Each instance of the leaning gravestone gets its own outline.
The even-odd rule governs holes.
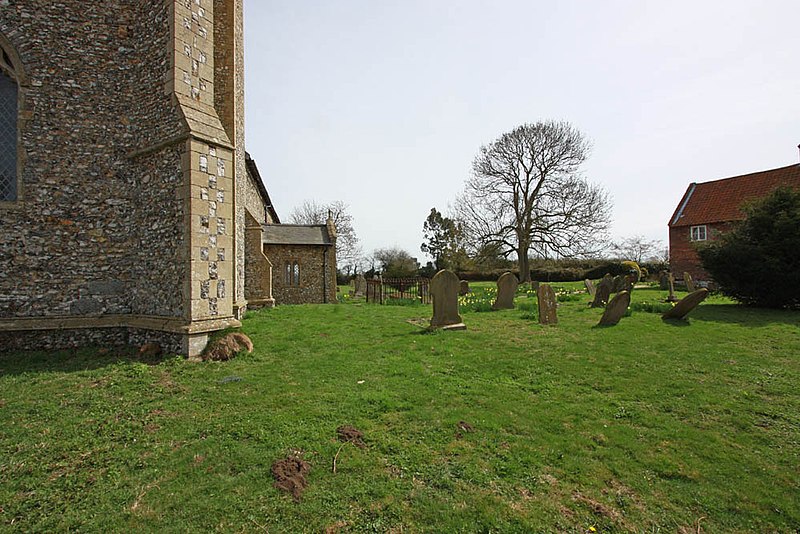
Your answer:
[[[709,292],[706,288],[701,288],[691,293],[676,303],[673,308],[662,315],[662,319],[682,319],[693,310],[708,296]]]
[[[625,314],[630,304],[631,297],[629,291],[621,291],[609,302],[598,324],[600,326],[612,326],[618,324],[621,319]]]
[[[463,296],[469,293],[470,291],[469,284],[467,280],[461,280],[460,283],[459,296]]]
[[[556,296],[552,288],[547,284],[541,284],[537,290],[538,309],[539,317],[539,323],[543,325],[554,325],[558,322],[556,310],[557,308],[557,301]]]
[[[513,273],[507,272],[500,276],[497,282],[497,295],[495,303],[492,305],[492,309],[496,310],[503,309],[514,309],[514,299],[519,283],[517,278]]]
[[[684,281],[688,292],[691,293],[695,291],[697,289],[691,276],[688,272],[684,272]]]
[[[597,285],[593,301],[591,305],[592,308],[596,308],[605,307],[609,298],[613,284],[611,277],[607,274]]]
[[[609,289],[609,293],[612,292],[614,283],[614,278],[608,273],[606,273],[598,283],[597,286],[603,285],[607,285]]]
[[[458,312],[458,295],[460,284],[458,277],[452,271],[446,270],[442,270],[437,273],[431,281],[431,294],[433,298],[433,316],[430,322],[431,328],[441,328],[447,330],[462,330],[466,329],[461,317]]]
[[[625,281],[624,277],[622,275],[618,275],[613,278],[613,282],[611,292],[613,293],[617,293],[623,290]]]
[[[366,292],[366,280],[363,274],[358,274],[355,279],[354,290],[354,296],[363,296]]]
[[[596,292],[596,289],[591,279],[586,279],[584,282],[586,289],[590,296],[594,297]]]
[[[632,274],[628,274],[630,275],[625,275],[623,285],[623,290],[625,291],[632,292],[636,280],[636,276]]]

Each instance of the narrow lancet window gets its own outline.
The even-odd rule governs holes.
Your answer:
[[[0,201],[17,201],[17,125],[18,103],[18,90],[16,78],[10,59],[5,51],[0,50],[3,56],[0,60]]]

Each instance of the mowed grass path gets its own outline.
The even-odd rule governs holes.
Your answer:
[[[684,323],[665,323],[655,313],[635,312],[613,328],[594,328],[602,311],[586,307],[587,298],[560,304],[558,327],[540,327],[526,310],[463,314],[468,331],[425,334],[406,320],[431,317],[430,307],[353,304],[281,307],[249,314],[243,329],[254,340],[256,351],[226,363],[191,363],[172,357],[151,365],[120,354],[99,355],[97,350],[0,355],[0,531],[80,531],[457,532],[639,531],[644,532],[785,532],[800,529],[800,313],[743,309],[721,299],[710,299]],[[299,503],[272,487],[271,463],[295,452],[311,464],[307,487]],[[365,449],[337,442],[335,428],[348,423],[364,432]],[[665,292],[637,289],[634,301],[657,301]],[[336,474],[331,463],[338,450]]]

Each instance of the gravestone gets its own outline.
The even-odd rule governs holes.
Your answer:
[[[669,293],[666,302],[677,302],[678,300],[674,293],[674,277],[672,273],[668,273],[668,285]]]
[[[614,293],[618,293],[624,289],[625,278],[621,275],[618,275],[613,278],[613,282],[611,292]]]
[[[631,297],[629,291],[621,291],[609,302],[598,324],[600,326],[612,326],[618,324],[621,319],[625,314],[630,304]]]
[[[459,295],[463,296],[464,295],[468,294],[470,291],[469,284],[467,280],[461,280],[460,283]]]
[[[630,293],[633,289],[636,281],[636,276],[632,274],[624,276],[623,286],[623,290]]]
[[[611,295],[610,285],[601,283],[597,286],[595,294],[594,299],[591,305],[592,308],[601,308],[605,307],[609,299],[610,293]]]
[[[460,286],[459,278],[452,271],[446,270],[441,270],[432,278],[430,291],[433,299],[433,316],[430,322],[431,328],[440,328],[448,330],[462,330],[466,329],[458,312],[458,294]]]
[[[593,301],[591,305],[594,308],[605,307],[609,299],[613,285],[613,279],[610,274],[606,274],[597,285]]]
[[[696,289],[697,289],[691,276],[688,272],[684,272],[684,280],[687,290],[687,292],[692,293],[696,291]]]
[[[676,303],[673,308],[662,315],[662,319],[682,319],[693,310],[708,296],[709,292],[706,288],[701,288],[691,293]]]
[[[584,282],[586,289],[590,296],[594,297],[596,292],[596,289],[591,279],[586,279]]]
[[[354,296],[363,296],[366,292],[366,280],[363,274],[358,274],[354,281]]]
[[[613,289],[614,279],[609,273],[606,273],[598,283],[598,287],[601,285],[607,285],[610,293]]]
[[[514,309],[514,299],[519,283],[517,278],[513,273],[507,272],[500,276],[497,282],[497,297],[491,308],[495,310],[504,309]]]
[[[660,273],[659,278],[659,286],[661,290],[668,290],[669,288],[669,275],[668,271],[664,270],[663,269]]]
[[[539,319],[539,323],[543,325],[554,325],[558,322],[556,310],[557,310],[557,301],[555,293],[551,287],[547,284],[541,284],[537,290],[538,309]]]

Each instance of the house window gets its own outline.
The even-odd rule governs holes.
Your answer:
[[[17,79],[8,54],[0,47],[0,182],[0,201],[17,201],[18,186],[17,181],[17,127],[18,105],[18,92]]]
[[[285,267],[285,286],[300,286],[300,269],[299,262],[295,260],[286,262]]]
[[[705,241],[707,238],[707,230],[706,225],[699,225],[697,226],[692,226],[690,229],[690,239],[693,241]]]

